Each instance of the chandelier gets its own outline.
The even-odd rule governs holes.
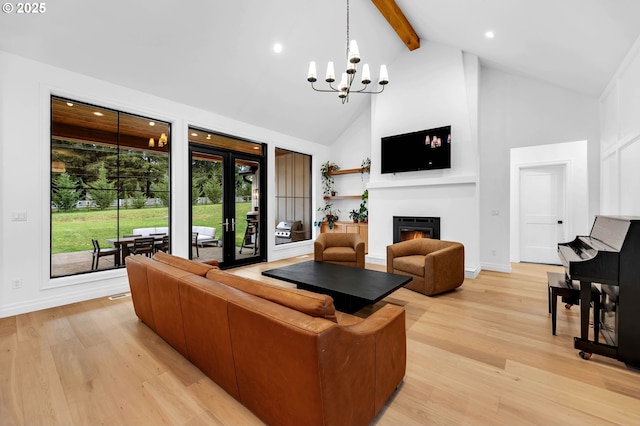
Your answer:
[[[355,93],[376,94],[381,93],[389,82],[386,65],[381,65],[380,70],[378,83],[381,87],[379,91],[366,90],[371,81],[370,69],[368,64],[364,64],[362,68],[362,73],[361,82],[363,86],[358,89],[351,86],[356,78],[357,69],[357,65],[360,61],[360,56],[356,40],[350,40],[349,35],[349,0],[347,0],[346,53],[347,63],[346,70],[342,73],[340,82],[338,86],[334,88],[335,77],[334,64],[332,61],[328,62],[325,80],[328,83],[329,89],[319,89],[314,86],[317,79],[316,65],[314,61],[310,62],[307,79],[311,84],[312,89],[319,92],[337,92],[343,104],[348,101],[349,93]]]
[[[163,147],[167,145],[168,141],[168,139],[165,133],[162,133],[158,140],[158,147]],[[155,147],[155,142],[154,138],[150,138],[149,141],[149,147]]]

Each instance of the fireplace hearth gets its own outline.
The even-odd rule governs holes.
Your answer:
[[[419,217],[393,216],[393,243],[420,238],[425,238],[440,239],[440,217]]]

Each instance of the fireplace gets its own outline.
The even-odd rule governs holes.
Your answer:
[[[425,238],[440,239],[440,217],[415,217],[393,216],[393,243],[420,238]]]

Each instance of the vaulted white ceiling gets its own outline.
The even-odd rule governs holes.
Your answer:
[[[369,96],[351,96],[349,104],[342,105],[334,94],[314,93],[305,79],[309,61],[316,60],[321,81],[327,61],[343,62],[346,44],[346,0],[208,0],[104,1],[59,0],[47,3],[46,13],[39,15],[0,14],[0,49],[56,66],[136,89],[280,132],[324,144],[331,144],[353,119],[367,109]],[[479,56],[481,64],[547,82],[593,96],[599,95],[640,33],[640,0],[395,0],[421,38],[421,45],[436,42],[456,47]],[[379,64],[388,63],[392,91],[394,59],[401,54],[411,54],[370,0],[350,0],[351,38],[357,39],[363,61],[370,63],[375,80]],[[275,42],[283,43],[283,53],[275,54],[272,47]],[[483,36],[488,29],[497,35],[491,41]]]

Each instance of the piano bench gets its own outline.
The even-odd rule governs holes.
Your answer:
[[[579,304],[580,296],[580,285],[573,285],[571,281],[567,281],[564,274],[548,272],[548,293],[549,313],[551,313],[552,323],[552,334],[556,336],[557,312],[557,297],[562,297],[572,300],[576,300]],[[602,303],[601,291],[592,283],[591,286],[591,302],[594,308],[594,341],[598,343],[599,335],[600,312]]]

